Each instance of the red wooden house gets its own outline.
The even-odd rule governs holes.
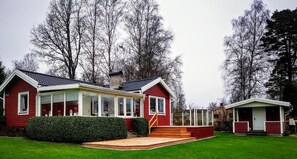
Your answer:
[[[0,93],[3,94],[3,100],[7,127],[22,126],[26,126],[28,119],[34,116],[87,116],[110,117],[118,117],[125,118],[128,129],[131,130],[131,118],[143,117],[153,121],[157,116],[157,123],[158,129],[155,129],[151,135],[163,136],[164,129],[166,129],[165,137],[168,137],[168,132],[173,137],[186,137],[205,138],[213,136],[213,128],[211,125],[195,127],[192,126],[179,128],[175,127],[171,129],[171,102],[175,97],[175,95],[161,78],[155,78],[133,81],[123,82],[123,75],[122,71],[110,73],[110,85],[103,85],[65,78],[48,75],[39,73],[16,69],[4,82],[0,87]]]
[[[28,119],[34,116],[100,116],[121,117],[126,118],[128,128],[131,129],[131,118],[138,117],[144,117],[150,119],[151,116],[158,112],[159,126],[170,126],[171,105],[171,100],[176,97],[173,93],[161,78],[153,78],[135,81],[122,82],[122,72],[110,73],[110,85],[102,85],[76,80],[52,76],[39,73],[16,69],[6,80],[0,87],[0,91],[3,95],[5,114],[7,126],[26,126]]]
[[[245,134],[254,133],[259,134],[259,133],[279,135],[283,135],[284,131],[286,128],[285,120],[286,122],[286,116],[292,109],[291,103],[281,101],[265,99],[249,99],[235,103],[225,106],[226,109],[232,109],[233,113],[233,134]]]

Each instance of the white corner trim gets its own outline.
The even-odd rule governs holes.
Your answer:
[[[16,76],[20,77],[21,79],[25,81],[31,85],[36,88],[38,87],[38,82],[32,78],[20,71],[16,69],[15,69],[8,78],[4,81],[0,87],[0,92],[2,92],[5,87],[9,84],[12,79]]]
[[[147,90],[159,83],[161,83],[161,84],[169,93],[173,98],[176,98],[176,95],[175,94],[164,81],[164,80],[159,77],[160,78],[158,78],[151,82],[141,88],[141,91],[142,93]]]

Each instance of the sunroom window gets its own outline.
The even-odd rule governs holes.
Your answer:
[[[156,111],[159,114],[165,114],[165,98],[159,97],[154,97],[150,96],[149,98],[150,108],[150,115],[153,115]]]
[[[24,93],[19,93],[18,96],[18,114],[21,115],[26,115],[30,112],[28,111],[29,107],[29,92],[22,92]]]
[[[132,99],[130,98],[126,98],[126,116],[131,116],[132,114],[132,107],[131,109],[132,105]]]

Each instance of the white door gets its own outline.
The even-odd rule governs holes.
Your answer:
[[[253,108],[253,130],[264,130],[264,121],[266,121],[266,108],[264,107],[262,108]]]

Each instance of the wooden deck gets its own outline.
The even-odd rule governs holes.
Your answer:
[[[158,148],[171,145],[185,143],[189,142],[196,141],[196,139],[192,137],[184,138],[174,138],[156,137],[139,137],[135,138],[126,139],[114,140],[107,141],[93,142],[86,142],[82,144],[82,146],[94,148],[107,149],[126,150],[146,150]]]

